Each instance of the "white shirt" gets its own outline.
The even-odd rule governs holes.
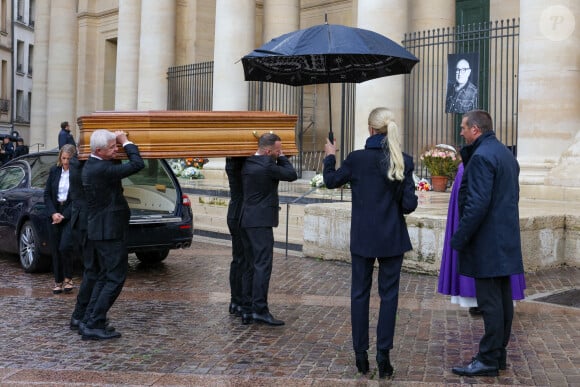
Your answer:
[[[66,170],[62,169],[58,187],[58,192],[57,199],[59,202],[63,202],[67,200],[69,188],[69,170]]]

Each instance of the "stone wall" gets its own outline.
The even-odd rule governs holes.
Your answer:
[[[546,208],[547,204],[537,202],[521,205],[520,223],[525,272],[534,272],[538,270],[561,265],[580,266],[580,217]],[[350,261],[349,241],[350,229],[350,203],[308,204],[304,211],[304,234],[303,255],[330,260]],[[414,249],[405,255],[404,268],[411,271],[437,274],[441,263],[441,254],[443,247],[446,219],[446,210],[441,207],[437,209],[431,207],[419,208],[415,212],[407,217],[409,232]],[[539,212],[534,214],[533,207],[540,207]]]

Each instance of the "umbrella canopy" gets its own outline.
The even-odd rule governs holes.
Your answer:
[[[340,25],[323,24],[282,35],[272,40],[242,58],[245,80],[272,82],[296,86],[325,83],[358,83],[385,76],[408,73],[419,60],[404,48],[383,35],[368,30]]]

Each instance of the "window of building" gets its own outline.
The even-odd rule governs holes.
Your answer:
[[[24,72],[24,42],[18,39],[17,44],[17,66],[16,70],[19,74]]]
[[[0,5],[0,31],[4,33],[8,32],[7,31],[7,3],[8,0],[1,0]]]
[[[17,90],[16,93],[16,121],[21,122],[25,121],[24,120],[23,114],[24,108],[23,91],[21,90]]]
[[[34,27],[35,21],[35,0],[30,0],[29,3],[29,10],[28,8],[29,14],[28,13],[29,20],[28,18],[30,27]]]
[[[26,119],[27,117],[27,122],[30,122],[31,118],[31,114],[32,98],[32,93],[30,92],[28,92],[27,109],[27,114]]]
[[[8,63],[6,60],[2,60],[1,67],[0,93],[0,97],[1,99],[5,99],[8,94],[8,88],[7,90],[8,84]]]
[[[24,22],[24,0],[18,0],[17,5],[17,21],[22,22]]]
[[[34,49],[34,45],[30,44],[29,46],[28,55],[28,70],[27,74],[30,76],[32,76],[33,71],[33,67]]]

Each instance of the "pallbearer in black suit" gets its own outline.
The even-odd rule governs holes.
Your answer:
[[[51,167],[45,188],[44,195],[44,201],[46,208],[47,215],[50,219],[50,223],[49,231],[51,248],[52,262],[55,283],[52,290],[54,294],[59,294],[63,292],[68,293],[73,290],[73,238],[71,228],[71,201],[69,193],[70,181],[70,162],[76,154],[76,149],[73,145],[67,144],[60,149],[56,165]]]
[[[351,152],[338,170],[335,170],[335,144],[327,140],[323,174],[325,185],[329,188],[337,188],[350,181],[352,192],[352,210],[350,244],[352,264],[351,311],[353,345],[358,371],[364,374],[369,372],[368,351],[369,345],[369,304],[373,270],[376,259],[379,263],[378,284],[379,295],[381,300],[377,328],[377,361],[380,379],[393,375],[389,352],[392,348],[398,302],[400,274],[404,253],[412,249],[406,223],[403,215],[410,213],[416,209],[418,203],[413,180],[413,162],[411,157],[401,151],[397,126],[391,111],[385,108],[376,108],[369,114],[368,127],[370,137],[366,140],[365,149]]]
[[[232,240],[232,260],[230,266],[229,280],[231,293],[229,309],[229,313],[241,316],[242,312],[243,295],[242,278],[247,269],[248,258],[251,254],[251,249],[248,242],[244,244],[245,232],[240,225],[240,217],[243,200],[242,169],[246,157],[227,157],[225,168],[228,179],[230,191],[230,201],[228,206],[227,219],[227,224]]]
[[[284,325],[283,321],[274,318],[269,310],[267,297],[272,269],[274,240],[272,227],[278,227],[279,219],[279,204],[278,189],[279,181],[293,181],[297,179],[297,174],[290,162],[283,154],[280,136],[267,132],[259,138],[257,153],[247,158],[242,169],[243,193],[244,197],[241,218],[241,226],[246,232],[252,251],[252,255],[248,270],[243,277],[244,301],[242,317],[242,323],[247,324],[253,320],[263,322],[270,325]]]
[[[121,337],[121,333],[106,328],[107,313],[121,292],[128,270],[128,255],[126,245],[126,237],[130,216],[130,209],[123,194],[122,179],[131,175],[144,168],[144,163],[139,153],[138,147],[127,139],[127,135],[122,131],[111,132],[107,130],[97,130],[92,133],[90,141],[91,154],[82,171],[82,181],[88,209],[88,225],[87,234],[89,246],[93,250],[92,259],[97,260],[100,271],[86,313],[86,324],[79,326],[83,340],[101,340]],[[118,144],[122,145],[128,157],[128,162],[122,163],[115,160]]]

